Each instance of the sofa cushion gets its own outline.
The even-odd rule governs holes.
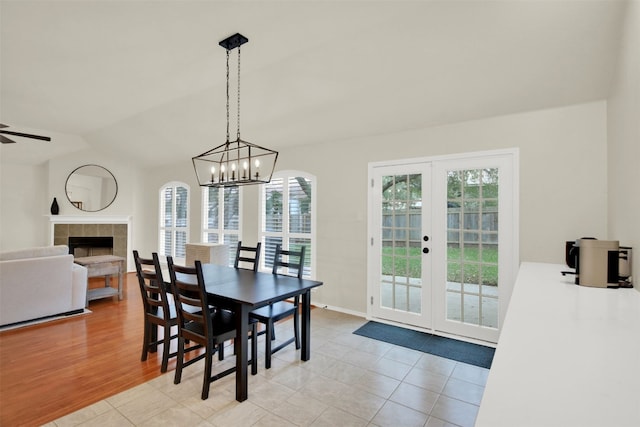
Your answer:
[[[69,254],[69,248],[65,245],[57,245],[55,246],[37,247],[18,250],[2,252],[0,254],[0,261],[15,260],[19,259],[44,257],[64,255]]]

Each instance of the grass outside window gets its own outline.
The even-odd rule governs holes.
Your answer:
[[[464,251],[457,247],[448,247],[447,252],[448,267],[447,272],[447,281],[462,283],[479,284],[497,286],[498,282],[498,248],[486,247],[480,248],[464,248]],[[384,247],[382,251],[382,274],[417,278],[421,277],[422,248]]]

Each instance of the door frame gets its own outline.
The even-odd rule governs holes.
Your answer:
[[[367,245],[367,287],[366,310],[367,320],[374,320],[382,323],[395,324],[398,323],[376,317],[372,311],[372,300],[375,295],[375,281],[379,279],[371,274],[374,269],[374,265],[379,262],[378,256],[371,248],[373,239],[378,236],[378,232],[375,228],[376,223],[372,217],[374,210],[373,184],[374,168],[386,166],[397,166],[421,163],[436,163],[442,161],[462,161],[477,158],[496,156],[505,156],[511,158],[512,182],[512,204],[510,208],[512,215],[512,223],[509,230],[501,230],[501,234],[510,233],[513,247],[510,254],[510,259],[506,262],[508,271],[501,272],[500,276],[503,281],[500,288],[499,303],[498,338],[502,327],[515,281],[520,261],[519,254],[519,178],[520,174],[519,165],[519,148],[514,148],[452,154],[424,157],[372,162],[368,163],[368,221],[367,230],[368,234]],[[460,339],[475,342],[483,342],[482,339],[457,335],[436,329],[437,322],[435,318],[437,307],[431,310],[432,318],[430,322],[431,328],[423,328],[413,325],[401,324],[397,325],[444,336],[453,336]],[[485,342],[494,343],[493,339],[487,339]],[[433,216],[434,221],[438,216],[436,211]],[[433,283],[431,289],[436,288]]]

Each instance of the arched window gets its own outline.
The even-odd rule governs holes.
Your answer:
[[[202,241],[209,243],[224,243],[229,245],[229,265],[232,265],[235,258],[235,249],[241,233],[240,227],[241,223],[241,187],[229,187],[222,189],[210,187],[204,187],[202,191],[203,197],[203,208]]]
[[[305,266],[304,277],[315,277],[315,254],[316,184],[315,176],[299,171],[281,171],[274,174],[270,183],[263,185],[260,194],[260,237],[263,247],[263,255],[261,259],[261,268],[267,270],[272,268],[276,245],[281,244],[283,248],[296,250],[302,245],[306,246]]]
[[[180,182],[170,182],[161,188],[159,194],[160,199],[159,246],[158,251],[160,255],[168,256],[169,255],[173,257],[178,261],[183,262],[186,258],[185,246],[189,233],[189,194],[190,190],[188,185]]]

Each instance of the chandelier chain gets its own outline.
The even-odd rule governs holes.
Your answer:
[[[229,59],[230,53],[228,49],[226,52],[226,142],[229,143],[230,139],[229,125],[230,121],[230,108],[229,97],[230,99],[229,92],[229,75],[230,77],[229,68]]]
[[[237,91],[237,139],[239,142],[240,138],[240,75],[241,55],[240,46],[238,46],[238,54],[237,77],[237,81],[238,79],[237,86],[238,84]]]

